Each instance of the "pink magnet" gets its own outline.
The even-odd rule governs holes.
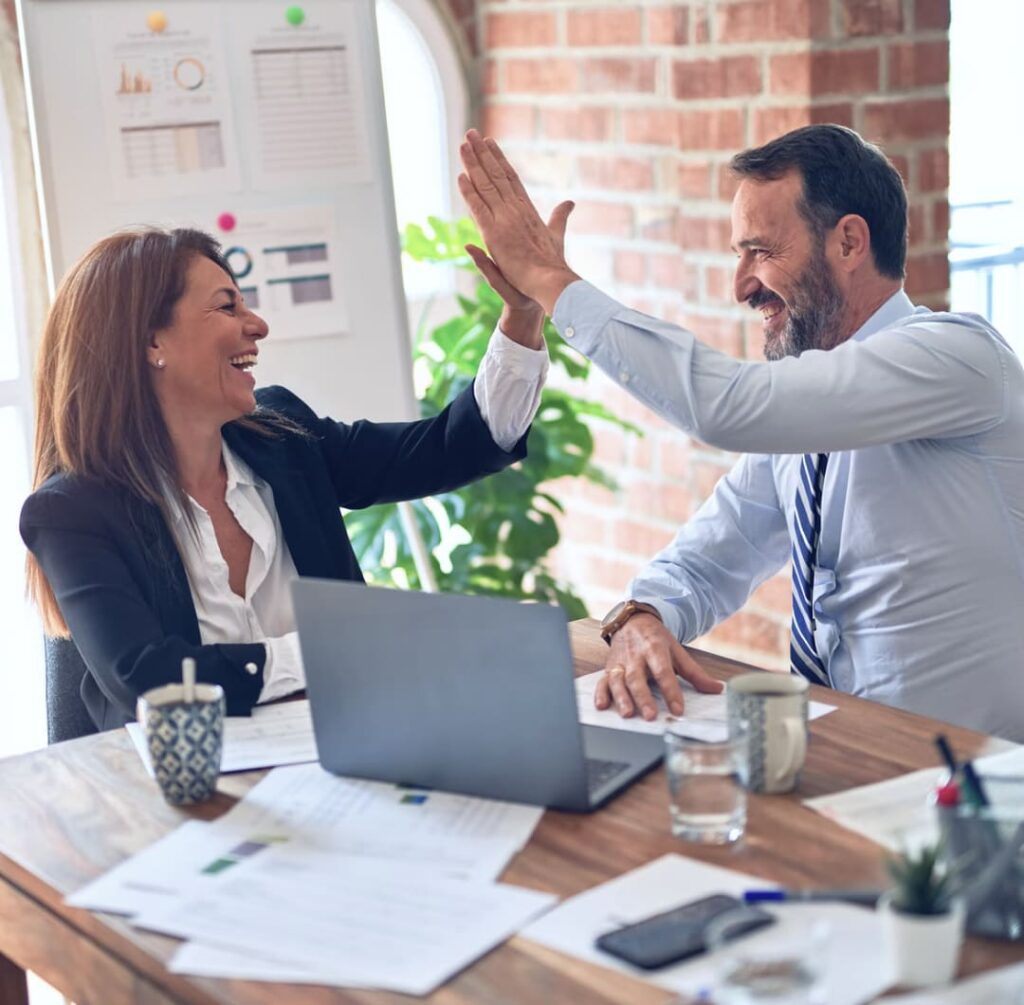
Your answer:
[[[217,225],[222,231],[229,232],[235,228],[237,222],[234,214],[227,212],[222,212],[217,218]]]

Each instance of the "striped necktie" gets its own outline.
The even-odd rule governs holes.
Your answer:
[[[796,498],[792,555],[792,574],[793,602],[791,636],[791,671],[808,678],[811,682],[830,686],[827,673],[814,645],[814,615],[811,600],[812,583],[820,533],[822,489],[828,454],[805,454],[802,459]]]

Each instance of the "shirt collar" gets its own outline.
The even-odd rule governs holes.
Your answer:
[[[251,468],[236,454],[229,447],[226,441],[222,439],[222,455],[226,469],[227,481],[226,491],[230,492],[240,486],[258,486],[258,480]]]
[[[914,313],[917,309],[902,287],[879,307],[852,336],[850,340],[861,341],[880,331],[893,326],[897,321]]]

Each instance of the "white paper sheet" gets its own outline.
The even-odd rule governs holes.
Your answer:
[[[655,688],[653,692],[659,711],[655,719],[648,721],[637,715],[628,719],[621,718],[615,707],[598,711],[594,706],[594,691],[603,671],[598,671],[575,679],[580,723],[584,724],[661,735],[670,727],[675,732],[700,740],[718,742],[728,738],[726,692],[713,695],[699,692],[683,681],[685,714],[678,718],[670,712],[659,690]],[[812,720],[834,711],[836,707],[816,702],[809,702],[808,717]]]
[[[501,942],[554,902],[554,896],[505,885],[444,879],[425,871],[311,853],[295,854],[295,849],[277,848],[269,852],[242,878],[226,880],[199,897],[178,902],[159,918],[150,918],[146,927],[202,942],[268,956],[271,960],[308,971],[310,982],[376,987],[424,995]]]
[[[895,852],[905,849],[913,850],[936,841],[939,836],[934,810],[929,802],[936,788],[947,774],[946,768],[936,767],[913,772],[889,780],[805,800],[806,805],[837,823]],[[1024,746],[1017,747],[977,759],[972,763],[981,775],[1024,775]]]
[[[963,980],[945,988],[938,988],[885,998],[881,1005],[999,1005],[1021,1005],[1024,1001],[1024,963],[1018,963]]]
[[[715,957],[705,955],[653,972],[636,969],[595,948],[595,937],[622,925],[708,895],[723,893],[739,896],[747,889],[771,887],[763,880],[675,855],[668,855],[566,901],[526,928],[521,935],[549,947],[678,992],[696,996],[715,985]],[[879,962],[883,957],[881,924],[874,912],[844,904],[818,903],[811,905],[773,905],[768,909],[779,918],[776,926],[797,925],[809,917],[826,921],[831,927],[825,1001],[832,1005],[858,1005],[871,999],[892,983]],[[760,936],[756,933],[745,937],[752,944]]]
[[[123,201],[236,191],[240,188],[239,160],[231,104],[221,18],[211,15],[207,4],[179,3],[169,13],[167,28],[155,32],[148,27],[144,6],[118,4],[96,5],[92,21],[105,124],[105,145],[109,151],[113,194]]]
[[[282,837],[305,845],[348,855],[425,862],[478,879],[495,879],[513,855],[527,843],[544,810],[539,807],[335,776],[325,771],[316,763],[273,770],[220,820],[225,825],[244,832]]]
[[[226,717],[225,722],[224,744],[221,773],[226,773],[317,761],[318,757],[308,701],[302,700],[255,707],[251,717]],[[150,776],[153,772],[142,726],[136,721],[125,726]]]

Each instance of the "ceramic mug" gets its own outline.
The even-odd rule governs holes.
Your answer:
[[[137,701],[137,718],[143,727],[154,773],[165,799],[173,805],[189,805],[203,801],[214,794],[219,774],[222,754],[225,705],[224,691],[219,685],[195,684],[193,701],[185,701],[185,690],[183,684],[171,684],[147,691]]]
[[[730,737],[746,737],[748,756],[747,788],[753,792],[772,793],[788,792],[795,788],[806,756],[809,682],[805,678],[785,673],[758,672],[740,675],[729,681],[727,687],[727,703]]]

